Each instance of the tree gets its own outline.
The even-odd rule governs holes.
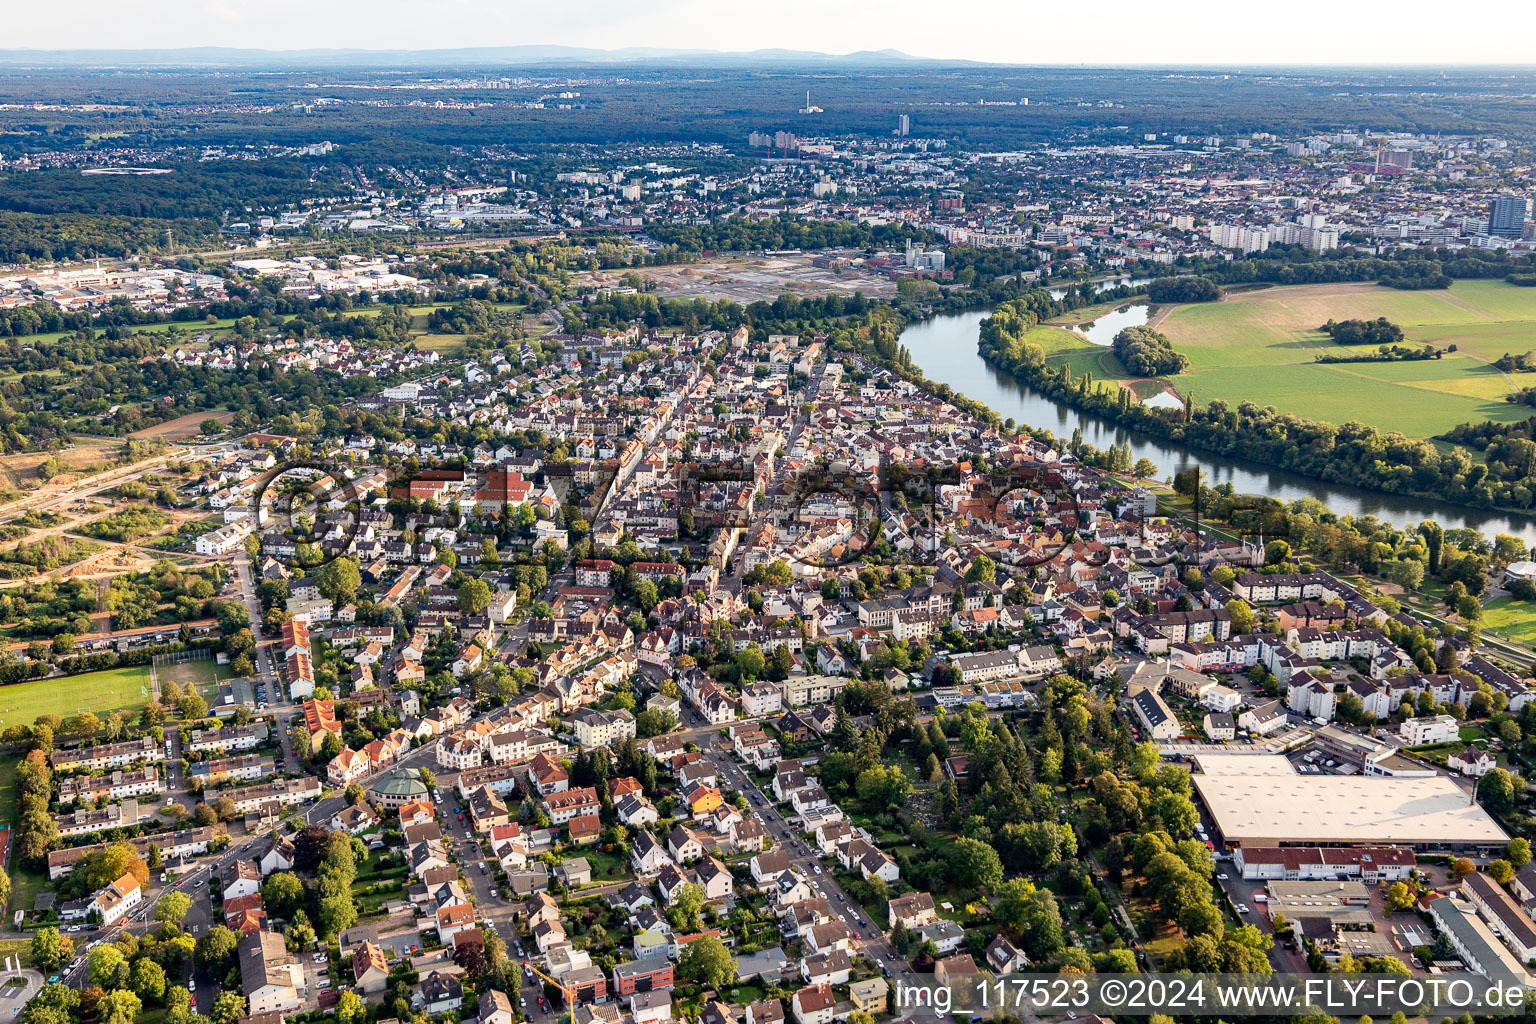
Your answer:
[[[128,983],[129,967],[125,956],[121,948],[114,944],[102,944],[91,950],[87,963],[87,978],[91,984],[104,989],[122,988]]]
[[[338,557],[320,568],[316,573],[316,586],[322,595],[337,605],[344,605],[352,601],[361,583],[359,565],[354,559],[347,557]]]
[[[276,872],[267,878],[263,884],[261,890],[264,907],[273,917],[284,920],[290,920],[296,911],[305,905],[306,893],[302,881],[295,875],[290,872]]]
[[[317,909],[317,923],[320,933],[330,940],[356,922],[357,915],[356,906],[349,891],[321,899]]]
[[[699,884],[690,882],[680,887],[673,909],[681,925],[689,930],[698,930],[700,915],[706,903],[705,892]]]
[[[339,1024],[364,1024],[367,1018],[368,1010],[367,1004],[357,992],[349,989],[341,993],[335,1010]]]
[[[963,837],[953,841],[949,858],[955,882],[962,887],[995,890],[1003,881],[1003,870],[999,856],[993,848],[975,839]]]
[[[205,935],[197,939],[194,950],[194,963],[207,974],[216,978],[222,978],[233,965],[239,938],[235,932],[221,924],[214,927]]]
[[[1010,928],[1016,933],[1021,933],[1026,925],[1030,904],[1030,898],[1035,891],[1033,884],[1023,878],[1013,878],[1004,882],[995,892],[993,918],[1002,927]]]
[[[139,996],[125,988],[119,987],[119,989],[105,993],[97,1004],[97,1016],[101,1024],[132,1024],[142,1011],[142,1002]]]
[[[1026,902],[1023,925],[1020,930],[1021,942],[1026,953],[1037,960],[1049,960],[1059,955],[1065,945],[1063,924],[1054,895],[1048,890],[1041,889],[1031,893]]]
[[[1127,369],[1137,376],[1150,377],[1181,373],[1188,366],[1187,357],[1175,351],[1167,337],[1149,326],[1138,325],[1122,329],[1113,339],[1111,348],[1115,355]]]
[[[636,604],[647,614],[659,603],[659,593],[656,584],[648,579],[642,579],[633,587],[633,595]]]
[[[246,1014],[246,999],[237,993],[226,991],[220,993],[214,1002],[209,1014],[209,1018],[212,1024],[237,1024]]]
[[[1113,973],[1122,974],[1135,973],[1138,969],[1135,955],[1132,950],[1122,947],[1106,950],[1095,955],[1093,959],[1095,971],[1099,973]],[[1217,916],[1219,922],[1220,916],[1218,911]]]
[[[679,969],[683,976],[704,985],[718,990],[729,986],[735,979],[737,971],[736,960],[721,940],[714,936],[706,936],[690,943],[679,961]]]
[[[1406,592],[1414,592],[1418,590],[1425,577],[1425,564],[1416,558],[1404,558],[1394,563],[1391,568],[1391,579]]]
[[[996,581],[996,566],[994,561],[984,554],[978,554],[972,562],[966,573],[966,582],[984,582],[991,583]]]
[[[154,919],[158,922],[180,924],[192,907],[192,901],[187,895],[179,891],[171,891],[161,897],[156,906],[154,913]]]
[[[636,728],[638,736],[645,738],[664,735],[678,728],[679,724],[676,715],[669,710],[658,708],[647,708],[636,716]]]
[[[148,958],[140,958],[134,962],[130,972],[130,988],[144,1001],[158,1002],[163,999],[166,988],[166,975],[160,964]]]
[[[901,805],[912,789],[902,769],[893,765],[875,765],[858,774],[855,784],[855,789],[860,801],[883,810]]]
[[[51,973],[56,972],[74,957],[74,943],[72,938],[63,934],[55,927],[45,927],[36,932],[31,941],[30,949],[32,961],[40,970]]]
[[[491,601],[492,595],[489,585],[484,580],[476,579],[466,580],[460,587],[457,596],[457,607],[460,612],[467,615],[477,615],[484,611]]]
[[[1450,872],[1453,879],[1458,881],[1467,876],[1475,873],[1477,869],[1475,863],[1470,859],[1466,857],[1458,857],[1453,862],[1451,866]]]
[[[313,948],[317,938],[313,928],[301,912],[283,931],[284,940],[288,951],[296,954],[307,951]]]
[[[1416,901],[1416,895],[1410,887],[1402,881],[1392,883],[1386,893],[1386,904],[1389,912],[1405,911],[1411,909]]]
[[[1477,784],[1476,792],[1485,804],[1496,811],[1504,812],[1512,809],[1524,786],[1523,782],[1503,768],[1493,768]]]
[[[766,664],[765,659],[760,647],[755,642],[735,655],[736,664],[743,681],[754,680],[762,676]]]
[[[1519,869],[1531,862],[1532,852],[1528,841],[1522,837],[1516,837],[1510,841],[1506,849],[1506,857],[1513,867]]]
[[[1508,860],[1500,859],[1495,859],[1488,864],[1485,870],[1493,879],[1501,885],[1506,885],[1514,877],[1515,869]]]
[[[295,867],[301,871],[315,871],[329,848],[331,830],[322,825],[307,825],[294,835],[293,842],[295,857]]]
[[[1231,631],[1235,634],[1245,634],[1253,631],[1254,615],[1249,605],[1240,598],[1235,598],[1226,604],[1225,609],[1231,617]]]

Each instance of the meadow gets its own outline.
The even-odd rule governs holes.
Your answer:
[[[1180,392],[1192,392],[1199,404],[1220,398],[1232,403],[1249,401],[1313,419],[1339,423],[1356,420],[1414,437],[1430,437],[1465,422],[1522,420],[1536,411],[1502,400],[1514,388],[1536,385],[1536,374],[1502,374],[1491,364],[1507,351],[1518,354],[1536,347],[1536,290],[1496,281],[1464,281],[1442,291],[1400,291],[1367,284],[1281,287],[1234,294],[1218,303],[1174,307],[1157,326],[1190,361],[1190,368],[1174,382]],[[1315,364],[1313,356],[1343,349],[1317,329],[1329,319],[1371,319],[1382,316],[1402,327],[1407,342],[1457,349],[1433,361]]]
[[[1445,291],[1398,291],[1367,283],[1267,288],[1231,294],[1221,302],[1171,307],[1152,321],[1190,361],[1189,369],[1168,381],[1137,381],[1129,386],[1143,399],[1169,385],[1203,405],[1217,398],[1235,404],[1247,401],[1317,420],[1339,423],[1355,420],[1417,438],[1429,438],[1464,422],[1521,420],[1536,414],[1536,410],[1502,400],[1517,387],[1536,387],[1536,373],[1502,373],[1491,364],[1502,355],[1536,349],[1536,290],[1496,281],[1465,281]],[[1402,327],[1406,342],[1456,348],[1439,359],[1385,363],[1315,363],[1315,355],[1346,350],[1317,329],[1326,321],[1383,317]],[[1090,372],[1100,381],[1126,383],[1133,377],[1106,348],[1090,344],[1070,328],[1086,319],[1081,311],[1033,329],[1029,339],[1042,345],[1051,364],[1067,363],[1075,374]]]

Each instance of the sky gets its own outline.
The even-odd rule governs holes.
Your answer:
[[[182,0],[159,0],[148,7],[115,0],[74,0],[68,3],[7,3],[0,49],[159,48],[214,46],[265,48],[439,49],[469,46],[566,45],[608,49],[633,46],[739,51],[778,47],[832,53],[889,48],[924,57],[1026,64],[1198,64],[1240,68],[1260,64],[1535,64],[1536,4],[1528,0],[1468,0],[1455,4],[1414,0],[1372,3],[1307,0],[1256,3],[1251,0],[1092,0],[1088,3],[1032,0],[963,0],[959,3],[910,0],[775,0],[769,3],[711,0]]]

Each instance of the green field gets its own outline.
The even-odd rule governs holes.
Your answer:
[[[1484,635],[1492,635],[1529,645],[1536,644],[1536,603],[1517,601],[1507,596],[1495,599],[1484,606],[1481,625]]]
[[[1368,284],[1279,287],[1231,294],[1222,302],[1174,307],[1157,326],[1190,361],[1189,370],[1166,381],[1134,381],[1130,385],[1140,399],[1149,398],[1169,384],[1203,404],[1218,398],[1233,404],[1247,401],[1317,420],[1340,423],[1353,420],[1418,438],[1433,437],[1461,423],[1522,421],[1536,411],[1502,400],[1514,388],[1536,386],[1536,373],[1501,374],[1491,363],[1507,352],[1518,354],[1536,348],[1536,290],[1494,281],[1466,281],[1444,291],[1398,291]],[[1407,341],[1457,349],[1436,360],[1383,363],[1317,364],[1312,359],[1318,353],[1343,350],[1317,328],[1329,319],[1369,319],[1383,316],[1402,327]],[[1132,377],[1107,348],[1091,344],[1070,329],[1088,313],[1106,314],[1112,307],[1093,307],[1030,330],[1029,340],[1041,344],[1051,365],[1067,364],[1075,376],[1088,372],[1109,388]]]
[[[0,824],[14,827],[18,813],[19,797],[15,778],[17,765],[22,757],[18,753],[0,758]]]
[[[114,669],[60,678],[41,679],[0,688],[0,729],[16,724],[30,725],[41,714],[55,714],[65,718],[90,710],[100,716],[118,710],[136,710],[148,702],[149,694],[149,667],[139,666]]]
[[[1192,392],[1200,404],[1221,398],[1231,403],[1249,401],[1313,419],[1339,423],[1355,420],[1415,437],[1430,437],[1464,422],[1517,421],[1532,415],[1532,409],[1502,401],[1513,388],[1536,385],[1536,374],[1503,375],[1490,364],[1506,352],[1519,353],[1536,348],[1536,290],[1494,281],[1463,281],[1444,291],[1397,291],[1367,283],[1270,288],[1231,295],[1221,302],[1177,307],[1157,326],[1190,361],[1190,368],[1173,381],[1180,392]],[[1370,319],[1383,316],[1402,327],[1407,341],[1458,348],[1441,359],[1420,362],[1317,364],[1311,360],[1321,352],[1342,350],[1316,328],[1330,319]]]

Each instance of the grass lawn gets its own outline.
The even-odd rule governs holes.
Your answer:
[[[739,1004],[744,1005],[763,1000],[766,996],[766,990],[755,984],[739,984],[726,989],[723,994],[730,1004]]]
[[[44,873],[24,871],[14,864],[11,869],[12,891],[7,907],[7,913],[12,916],[18,910],[30,910],[38,894],[45,890],[49,883]]]
[[[7,755],[0,759],[0,824],[15,827],[18,810],[18,795],[15,779],[16,768],[21,758],[21,755]]]
[[[30,725],[41,714],[55,714],[67,718],[88,709],[100,716],[118,710],[137,710],[149,700],[149,667],[139,666],[113,669],[61,678],[46,678],[0,688],[0,729],[15,724]]]
[[[1519,601],[1507,596],[1495,599],[1484,606],[1481,625],[1484,635],[1491,635],[1529,645],[1536,644],[1536,603]]]
[[[1337,423],[1356,420],[1413,437],[1428,437],[1465,422],[1522,420],[1530,410],[1502,400],[1516,386],[1528,386],[1530,374],[1502,375],[1489,364],[1505,352],[1521,353],[1536,346],[1536,291],[1494,281],[1465,281],[1442,291],[1401,292],[1367,283],[1281,287],[1230,295],[1223,302],[1175,307],[1158,327],[1190,361],[1189,370],[1173,379],[1179,390],[1192,392],[1201,404],[1219,398],[1232,403],[1251,401],[1310,418]],[[1406,341],[1457,347],[1441,359],[1415,362],[1317,364],[1314,355],[1342,349],[1318,329],[1326,320],[1386,318],[1403,328]]]
[[[436,351],[448,355],[455,354],[462,350],[464,341],[469,336],[462,334],[423,334],[412,339],[414,346],[421,351]]]
[[[610,884],[633,878],[627,858],[620,854],[609,852],[601,852],[592,847],[569,847],[562,851],[560,856],[562,861],[570,860],[581,857],[586,859],[591,869],[593,886]]]

